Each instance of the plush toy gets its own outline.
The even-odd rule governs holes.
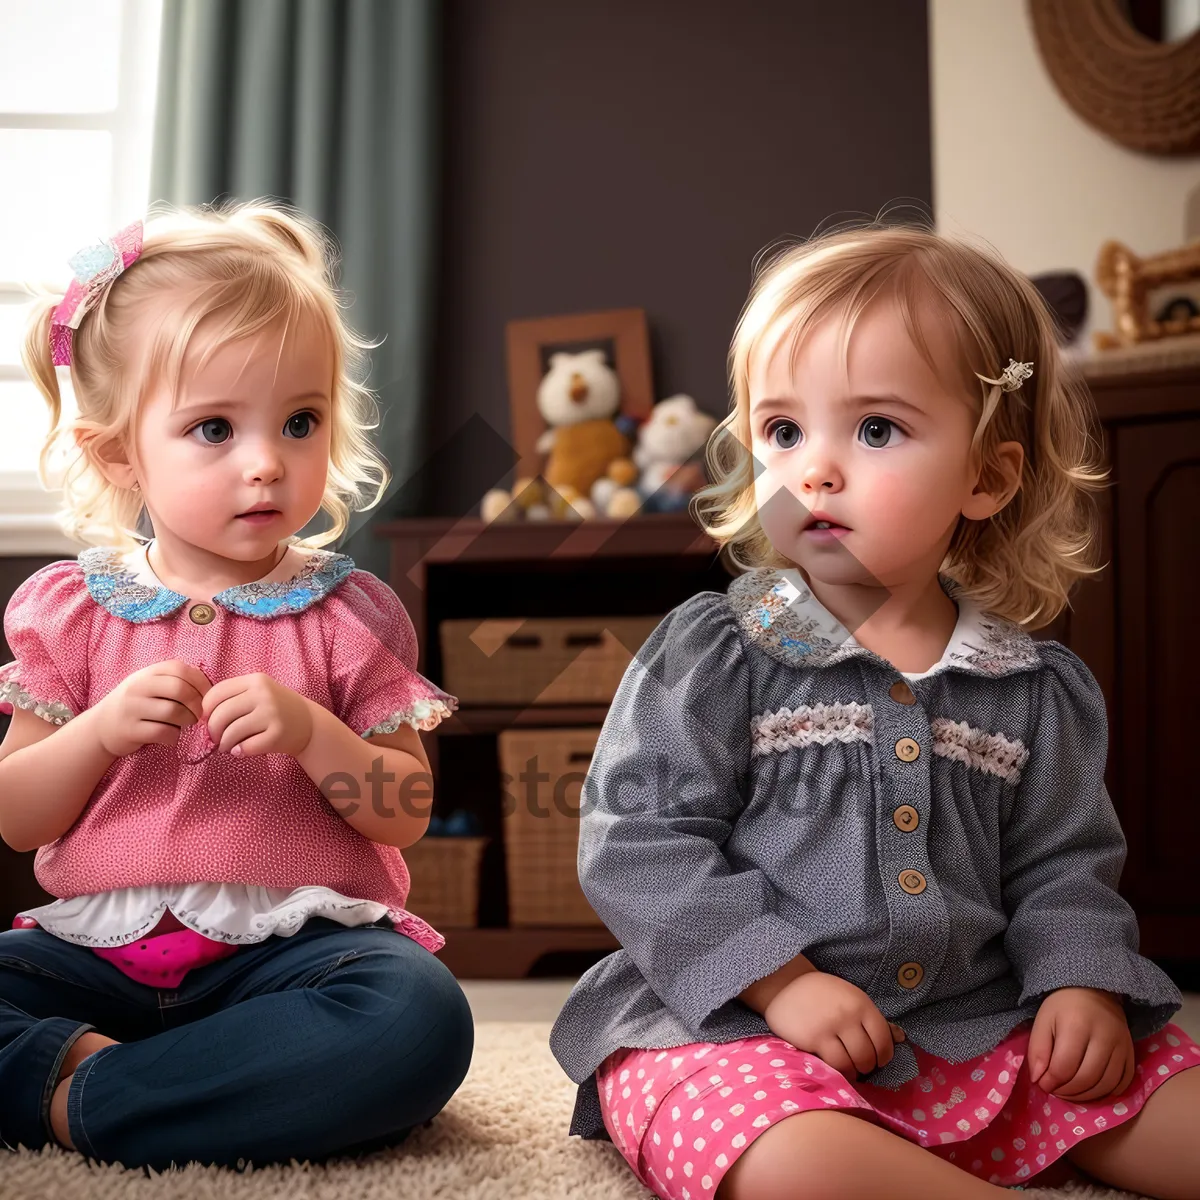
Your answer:
[[[670,512],[685,509],[692,494],[706,483],[702,464],[693,460],[703,448],[717,423],[714,418],[698,409],[692,397],[680,394],[661,401],[655,405],[649,418],[640,428],[633,458],[642,473],[637,487],[645,512]]]
[[[480,515],[486,523],[504,522],[509,523],[523,518],[532,520],[548,518],[550,513],[543,500],[543,491],[540,479],[519,479],[512,492],[499,488],[489,490],[481,500]]]
[[[620,404],[620,379],[605,360],[602,349],[573,354],[559,352],[551,355],[550,366],[537,391],[538,408],[549,427],[538,440],[537,449],[548,456],[542,475],[547,486],[543,489],[538,480],[519,478],[511,494],[496,488],[484,496],[480,513],[486,521],[549,518],[581,519],[608,514],[622,487],[631,493],[638,469],[629,458],[631,440],[614,419]],[[615,485],[601,506],[592,501],[593,486],[603,479]],[[616,501],[618,506],[629,503],[628,495]]]

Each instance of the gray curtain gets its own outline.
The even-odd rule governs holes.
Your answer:
[[[373,353],[370,383],[380,398],[383,420],[377,436],[394,473],[391,488],[379,507],[357,517],[339,547],[367,569],[387,579],[387,547],[372,536],[368,521],[418,514],[422,498],[411,485],[428,453],[429,366],[432,340],[438,122],[439,0],[165,0],[151,198],[186,204],[269,196],[294,204],[324,224],[341,244],[340,284],[355,296],[348,316],[360,332],[385,342]]]

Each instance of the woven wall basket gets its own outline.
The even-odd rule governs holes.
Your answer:
[[[1151,40],[1135,30],[1120,10],[1119,0],[1028,0],[1033,29],[1043,62],[1057,90],[1076,113],[1095,128],[1127,148],[1151,154],[1176,156],[1200,152],[1200,31],[1181,41],[1163,44]]]

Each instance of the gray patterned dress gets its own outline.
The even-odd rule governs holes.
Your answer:
[[[955,1063],[989,1052],[1057,987],[1090,986],[1122,994],[1134,1039],[1159,1031],[1182,1002],[1171,979],[1139,953],[1136,917],[1117,891],[1126,845],[1104,782],[1108,725],[1102,693],[1083,662],[1058,641],[1035,641],[1018,626],[982,611],[944,574],[940,584],[958,607],[957,625],[940,661],[924,673],[906,675],[862,645],[817,600],[798,572],[763,569],[735,578],[727,592],[695,595],[665,617],[627,670],[606,718],[583,790],[578,863],[582,890],[622,947],[585,972],[552,1027],[551,1051],[578,1088],[570,1134],[607,1139],[593,1072],[618,1047],[662,1048],[770,1034],[765,1020],[737,999],[742,990],[799,954],[862,988],[908,1038],[867,1082],[894,1089],[917,1074],[912,1044]]]

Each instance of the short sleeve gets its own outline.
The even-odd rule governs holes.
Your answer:
[[[432,729],[457,708],[457,699],[417,672],[417,640],[412,622],[393,589],[369,572],[356,568],[321,606],[334,714],[364,738],[396,731],[403,724],[418,730]]]
[[[805,950],[805,935],[779,914],[779,898],[771,880],[758,868],[733,869],[723,849],[746,804],[749,789],[751,672],[742,637],[725,595],[706,591],[681,604],[660,623],[628,667],[604,721],[585,781],[580,813],[578,869],[584,895],[663,1003],[697,1034],[711,1014]]]
[[[0,667],[0,713],[11,715],[14,706],[27,710],[55,725],[62,725],[88,706],[88,659],[92,617],[96,609],[77,561],[63,560],[43,567],[21,584],[10,600],[4,615],[4,634],[14,659]]]
[[[1084,663],[1064,645],[1048,640],[1038,650],[1042,657],[1030,754],[1001,833],[1002,898],[1009,921],[1004,948],[1022,985],[1021,1003],[1067,986],[1091,987],[1123,995],[1134,1039],[1157,1032],[1181,1004],[1181,996],[1167,974],[1138,953],[1139,934],[1135,913],[1117,890],[1126,854],[1126,842],[1105,784],[1108,733],[1106,706],[1100,687]]]

